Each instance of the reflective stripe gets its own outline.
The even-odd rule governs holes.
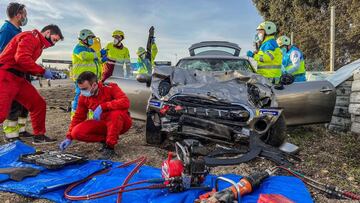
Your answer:
[[[260,55],[259,60],[260,62],[264,62],[263,55]]]
[[[18,120],[18,124],[24,124],[24,126],[27,122],[27,118],[25,118],[19,117]]]
[[[274,60],[274,56],[269,52],[264,52],[272,59],[270,60]]]
[[[14,138],[19,137],[19,132],[13,132],[11,133],[5,133],[5,137],[8,138]]]
[[[18,121],[14,121],[6,120],[4,123],[4,127],[16,127],[18,125]]]
[[[281,69],[281,65],[266,65],[264,66],[258,66],[257,69]]]
[[[96,67],[98,66],[94,63],[92,64],[73,64],[73,68],[84,67]]]
[[[24,132],[26,131],[26,127],[24,126],[19,129],[19,133]]]

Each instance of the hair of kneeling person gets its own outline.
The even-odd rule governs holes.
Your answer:
[[[84,71],[86,72],[81,73],[78,77],[76,81],[78,84],[82,84],[86,81],[89,81],[92,85],[92,83],[97,82],[97,75],[92,72],[88,71]]]

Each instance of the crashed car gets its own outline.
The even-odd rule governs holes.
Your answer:
[[[176,66],[161,66],[155,67],[152,76],[138,75],[137,79],[118,77],[116,68],[109,81],[118,83],[128,96],[131,102],[130,114],[134,119],[146,120],[146,141],[153,144],[161,143],[166,136],[173,137],[181,136],[194,137],[216,141],[222,143],[231,143],[254,132],[261,134],[263,140],[272,145],[277,146],[285,139],[285,126],[330,122],[334,107],[336,96],[335,87],[329,81],[315,81],[295,83],[285,86],[280,90],[275,89],[265,78],[257,74],[248,59],[239,57],[240,47],[234,43],[214,41],[208,41],[195,44],[189,48],[190,57],[180,59]]]
[[[171,135],[208,140],[214,142],[231,144],[242,138],[250,136],[251,130],[262,136],[267,143],[276,146],[282,144],[285,138],[285,121],[280,108],[273,108],[277,106],[274,93],[272,92],[271,85],[265,78],[256,74],[236,70],[218,71],[214,71],[208,72],[200,70],[189,70],[179,67],[172,67],[162,66],[154,69],[151,84],[152,96],[149,102],[146,127],[146,138],[148,143],[160,143],[165,135],[171,136]]]

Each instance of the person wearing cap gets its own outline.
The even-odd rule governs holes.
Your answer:
[[[134,71],[134,73],[139,74],[151,74],[152,70],[152,68],[154,65],[154,61],[156,56],[158,52],[158,50],[157,46],[155,42],[154,31],[154,27],[152,26],[149,30],[149,35],[147,44],[147,48],[145,51],[145,48],[141,47],[139,47],[137,51],[138,59],[138,63],[137,61],[138,67],[137,71]]]
[[[302,82],[306,81],[306,74],[305,63],[304,59],[303,54],[299,48],[295,45],[291,45],[290,40],[290,38],[284,35],[278,38],[277,41],[278,46],[280,47],[283,55],[282,66],[283,66],[282,73],[283,74],[290,74],[295,77],[294,78],[294,82]]]
[[[71,116],[73,116],[76,110],[80,93],[80,89],[77,84],[76,81],[79,75],[84,72],[87,71],[93,72],[100,80],[101,76],[101,62],[106,62],[106,51],[102,49],[100,53],[98,53],[93,49],[91,47],[94,43],[95,34],[91,30],[87,29],[84,29],[80,31],[78,38],[79,42],[74,48],[72,55],[72,67],[70,71],[70,75],[75,83],[75,95],[74,99],[72,103],[72,107]]]
[[[257,33],[255,43],[257,44],[258,50],[254,51],[248,51],[246,56],[253,58],[257,63],[257,73],[269,79],[273,83],[278,84],[281,75],[282,59],[282,53],[275,39],[275,35],[277,32],[276,24],[270,21],[266,21],[262,23],[257,27]]]
[[[104,82],[112,75],[115,67],[120,69],[119,70],[120,74],[119,76],[128,78],[130,75],[131,70],[130,69],[130,56],[128,48],[124,46],[123,41],[125,38],[124,32],[120,30],[115,30],[112,34],[113,40],[114,41],[107,44],[105,49],[107,53],[106,55],[108,60],[107,61],[107,62],[103,64],[103,72],[101,81]],[[126,73],[124,76],[124,64],[126,67]]]

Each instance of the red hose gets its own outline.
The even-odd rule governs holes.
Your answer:
[[[138,190],[147,189],[157,189],[166,187],[165,185],[161,184],[156,184],[148,186],[135,188],[132,188],[125,190],[126,187],[135,185],[143,183],[149,182],[149,180],[145,180],[132,183],[128,184],[128,183],[133,176],[146,161],[147,157],[140,157],[135,160],[127,162],[115,168],[123,168],[128,166],[134,163],[138,163],[137,164],[127,176],[124,181],[122,185],[117,187],[98,192],[91,194],[76,196],[69,195],[69,192],[76,187],[85,182],[86,182],[96,176],[99,175],[109,172],[112,169],[108,168],[100,171],[82,180],[76,182],[72,184],[64,191],[64,195],[66,199],[73,200],[86,200],[102,198],[108,196],[115,194],[118,194],[117,201],[117,203],[120,203],[122,198],[122,193],[127,192]]]

